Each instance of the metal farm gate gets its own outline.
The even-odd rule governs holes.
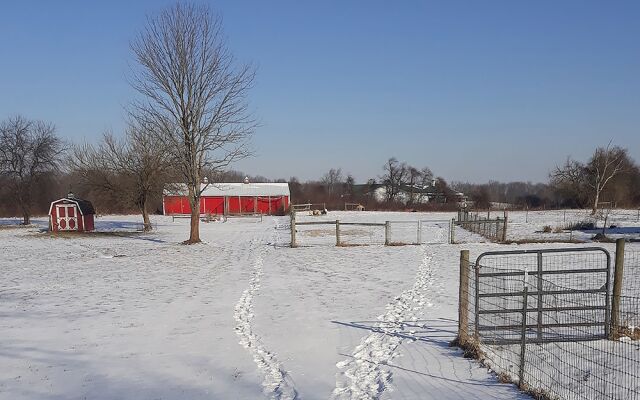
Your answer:
[[[525,334],[527,343],[537,343],[603,339],[609,337],[610,321],[610,269],[611,259],[609,254],[604,248],[576,248],[571,249],[522,250],[486,252],[477,257],[475,272],[475,332],[481,342],[495,345],[521,343]]]
[[[586,399],[640,399],[640,339],[624,320],[620,319],[612,300],[627,302],[635,299],[623,299],[612,290],[611,277],[611,256],[607,250],[598,247],[486,252],[480,255],[474,264],[468,263],[468,253],[461,253],[461,299],[468,299],[468,304],[461,303],[459,340],[475,357],[479,358],[503,380],[517,383],[520,388],[539,399],[579,400]],[[621,262],[616,252],[616,271]]]

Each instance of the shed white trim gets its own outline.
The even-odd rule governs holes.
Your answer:
[[[55,204],[61,201],[67,201],[71,202],[75,204],[80,214],[84,216],[84,214],[82,211],[82,209],[77,201],[73,199],[67,198],[62,198],[51,202],[49,211],[49,215],[51,215],[54,204]]]

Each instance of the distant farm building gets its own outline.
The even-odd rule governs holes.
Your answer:
[[[288,210],[290,202],[290,193],[288,183],[251,183],[247,180],[243,183],[232,183],[202,184],[201,189],[204,189],[200,201],[200,215],[206,215],[261,214],[268,215],[283,214]],[[177,190],[165,189],[163,196],[163,214],[168,215],[191,214],[191,208],[184,188]]]
[[[49,213],[49,227],[51,232],[70,231],[84,232],[94,230],[94,217],[95,211],[91,202],[77,198],[70,192],[67,197],[51,202]]]

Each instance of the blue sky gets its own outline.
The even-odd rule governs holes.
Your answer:
[[[360,181],[379,175],[386,159],[393,156],[419,167],[427,166],[448,180],[484,182],[490,179],[546,181],[549,170],[568,155],[585,160],[596,146],[612,141],[629,149],[633,157],[640,162],[640,1],[504,1],[315,1],[217,1],[207,3],[222,14],[230,45],[239,60],[254,63],[258,68],[255,88],[251,91],[251,106],[261,123],[253,141],[257,155],[236,165],[237,169],[274,178],[296,176],[302,179],[319,177],[331,167],[340,167]],[[134,95],[126,80],[132,58],[128,43],[144,25],[146,16],[156,13],[172,1],[120,1],[98,2],[76,1],[14,1],[0,5],[0,119],[17,113],[54,122],[62,136],[74,141],[95,140],[104,130],[123,131],[123,108]]]

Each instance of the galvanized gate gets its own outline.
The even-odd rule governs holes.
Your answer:
[[[586,248],[502,251],[486,252],[477,257],[475,267],[475,336],[483,344],[504,345],[523,343],[567,342],[603,339],[609,337],[610,321],[610,271],[611,257],[606,249],[592,247]]]

